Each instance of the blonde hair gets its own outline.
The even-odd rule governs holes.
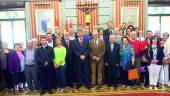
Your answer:
[[[57,46],[57,42],[60,41],[62,46],[63,44],[62,43],[62,39],[61,38],[57,38],[55,41],[55,42]]]

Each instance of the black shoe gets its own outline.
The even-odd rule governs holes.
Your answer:
[[[150,85],[148,84],[144,84],[145,87],[148,87]]]
[[[53,93],[50,89],[48,92],[49,94],[53,94]]]
[[[40,96],[44,95],[45,93],[45,91],[40,91]]]
[[[88,85],[84,87],[88,88],[86,89],[88,89],[92,88]]]
[[[81,86],[81,84],[78,84],[76,87],[76,89],[79,89]]]
[[[93,84],[89,86],[91,87],[92,88],[93,88],[97,85]]]
[[[97,85],[96,88],[96,89],[100,89],[102,86],[101,85]]]

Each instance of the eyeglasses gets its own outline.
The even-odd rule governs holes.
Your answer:
[[[151,39],[154,40],[159,40],[157,39]]]

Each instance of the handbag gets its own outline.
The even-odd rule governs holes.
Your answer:
[[[136,68],[132,68],[128,70],[128,80],[131,80],[129,81],[134,80],[138,80],[139,78],[138,69]]]

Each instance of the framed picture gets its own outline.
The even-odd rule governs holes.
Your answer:
[[[125,22],[125,23],[129,24],[133,24],[134,26],[138,27],[139,23],[139,7],[122,7],[121,10],[121,23]]]
[[[35,10],[35,14],[36,24],[36,29],[37,35],[45,35],[47,32],[48,28],[51,28],[53,31],[54,25],[54,12],[51,8],[50,10]]]

